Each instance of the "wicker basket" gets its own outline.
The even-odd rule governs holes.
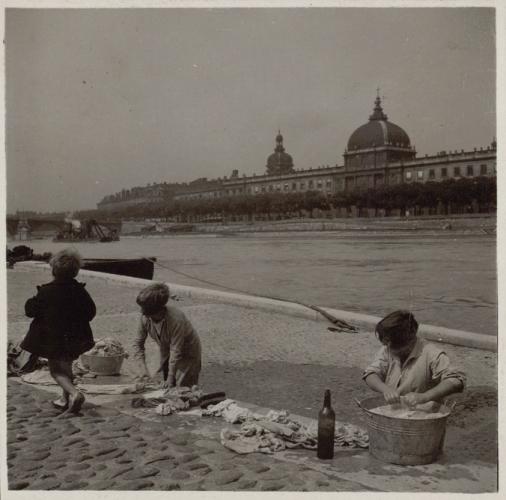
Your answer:
[[[81,354],[81,362],[85,368],[99,375],[116,375],[120,373],[121,367],[125,357],[124,354],[112,356],[98,356],[85,354]]]

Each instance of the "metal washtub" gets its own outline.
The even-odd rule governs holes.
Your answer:
[[[406,419],[377,414],[370,411],[371,409],[386,405],[383,395],[365,399],[361,401],[355,400],[366,416],[369,434],[369,451],[375,458],[388,463],[403,465],[419,465],[432,463],[437,459],[443,450],[447,419],[451,412],[451,408],[443,404],[434,403],[434,411],[445,415],[424,419]]]

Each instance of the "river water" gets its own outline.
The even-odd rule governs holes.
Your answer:
[[[497,335],[497,293],[496,240],[494,236],[481,235],[475,236],[361,235],[354,233],[313,232],[294,232],[273,234],[246,234],[242,236],[186,235],[159,237],[124,237],[117,243],[73,243],[84,257],[125,258],[145,256],[158,258],[154,279],[180,284],[220,289],[220,285],[244,292],[295,300],[310,304],[381,316],[399,308],[411,309],[419,322],[491,335]],[[64,244],[41,240],[27,242],[38,253],[64,248]],[[175,271],[209,282],[205,283],[180,274]]]

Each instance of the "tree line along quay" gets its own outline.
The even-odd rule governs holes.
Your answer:
[[[487,213],[495,211],[496,184],[496,159],[497,143],[495,139],[486,147],[439,151],[435,154],[419,155],[409,136],[403,128],[390,121],[383,110],[378,90],[373,111],[368,121],[352,132],[343,153],[344,164],[324,165],[296,169],[293,157],[285,150],[283,134],[278,130],[274,151],[267,157],[264,174],[240,174],[236,164],[232,165],[232,175],[210,179],[203,177],[187,183],[157,183],[125,189],[106,196],[97,204],[97,210],[84,215],[99,217],[158,217],[173,218],[179,222],[191,222],[207,218],[218,222],[217,218],[263,219],[310,216],[314,210],[328,211],[327,215],[316,212],[316,216],[362,216],[443,215],[475,213]]]
[[[197,218],[232,218],[238,216],[246,217],[250,220],[257,218],[264,219],[312,216],[315,209],[321,212],[317,215],[341,217],[352,215],[358,216],[442,215],[477,213],[494,213],[496,209],[497,186],[495,177],[477,177],[473,178],[450,179],[440,182],[435,182],[389,185],[363,191],[357,190],[326,195],[318,191],[309,191],[302,193],[263,193],[255,195],[243,195],[214,199],[167,200],[166,202],[141,204],[109,210],[90,210],[77,212],[77,216],[83,218],[113,219],[118,218],[173,218],[179,221],[188,221]]]
[[[439,215],[494,213],[496,208],[497,143],[495,139],[486,147],[439,151],[435,154],[419,155],[409,136],[403,128],[390,121],[384,112],[378,90],[373,110],[368,121],[352,132],[343,153],[344,164],[340,165],[296,168],[293,157],[285,149],[283,136],[279,129],[275,141],[275,147],[266,160],[264,173],[240,174],[236,164],[232,165],[232,175],[210,179],[202,177],[189,182],[162,182],[129,188],[104,196],[95,209],[81,211],[76,215],[81,219],[116,220],[120,219],[159,218],[176,222],[219,222],[223,220],[273,220],[297,217],[361,217],[419,215]]]

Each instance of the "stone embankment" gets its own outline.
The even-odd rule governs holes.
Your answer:
[[[62,420],[50,404],[56,397],[54,388],[29,386],[13,379],[8,381],[7,406],[7,460],[10,489],[147,490],[362,491],[367,490],[392,491],[491,492],[497,489],[497,353],[451,345],[444,346],[455,365],[467,372],[468,384],[465,392],[456,397],[457,405],[449,421],[444,454],[435,464],[406,468],[378,462],[365,450],[336,450],[336,457],[330,462],[317,461],[314,451],[293,450],[289,453],[237,455],[224,448],[218,439],[223,420],[179,415],[153,418],[153,413],[135,413],[130,404],[131,397],[88,396],[80,416]],[[225,391],[227,397],[259,407],[288,411],[293,415],[315,419],[321,406],[323,391],[329,387],[338,420],[364,426],[363,414],[352,399],[372,395],[360,378],[362,371],[379,347],[372,331],[363,326],[358,333],[330,332],[326,322],[279,312],[227,303],[210,295],[181,295],[176,303],[192,321],[200,335],[203,349],[203,366],[200,383],[205,392]],[[97,316],[92,323],[95,338],[113,337],[130,350],[140,316],[134,298],[146,283],[83,271],[78,279],[85,282],[97,305]],[[24,316],[23,303],[36,292],[35,286],[51,279],[49,268],[17,265],[8,271],[8,337],[17,342],[26,333],[29,319]],[[148,367],[152,371],[158,366],[157,347],[148,341],[146,348]],[[122,371],[125,378],[135,374],[134,360],[126,359]]]
[[[484,214],[472,216],[447,216],[368,218],[329,218],[295,219],[263,221],[210,223],[198,222],[183,224],[164,222],[124,222],[122,229],[123,235],[150,234],[207,233],[226,234],[271,233],[325,231],[351,232],[355,234],[366,233],[422,234],[426,233],[467,234],[495,234],[496,228],[496,219],[495,215]]]

